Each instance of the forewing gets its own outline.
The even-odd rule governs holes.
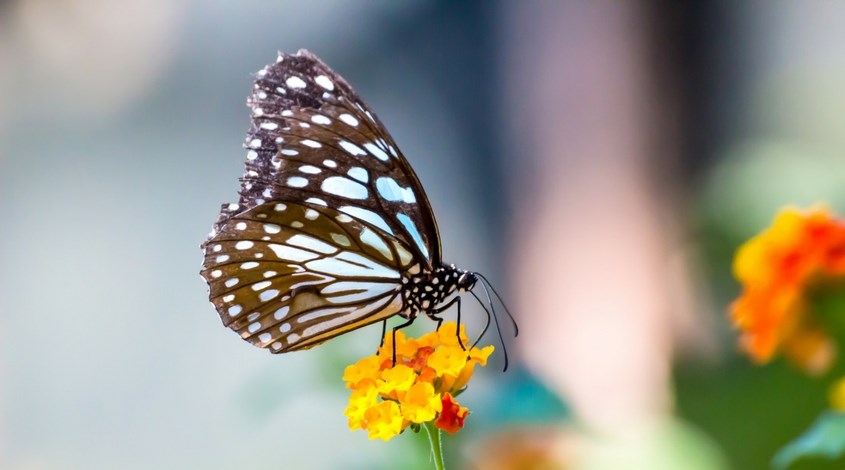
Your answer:
[[[241,197],[238,206],[224,207],[217,229],[233,215],[267,201],[304,201],[333,208],[373,225],[402,241],[426,268],[440,264],[440,246],[436,224],[430,205],[417,177],[382,124],[344,80],[315,56],[303,50],[294,55],[280,54],[278,61],[258,72],[253,93],[248,102],[252,109],[253,126],[248,135],[246,145],[248,149],[246,171],[242,180]]]
[[[415,262],[409,248],[383,231],[335,210],[313,204],[288,202],[267,202],[229,218],[206,244],[202,275],[210,285],[210,297],[224,324],[253,344],[276,353],[308,348],[347,331],[390,317],[402,310],[401,274]]]

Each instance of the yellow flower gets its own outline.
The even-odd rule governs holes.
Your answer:
[[[394,367],[383,371],[381,375],[382,379],[378,381],[378,390],[383,396],[387,396],[393,399],[399,399],[397,393],[403,395],[414,383],[417,376],[416,372],[411,368],[402,364],[398,364]]]
[[[419,424],[432,422],[450,432],[457,432],[462,426],[469,411],[454,400],[453,395],[468,384],[476,365],[484,366],[494,347],[472,348],[463,327],[460,331],[463,348],[458,341],[458,329],[456,323],[445,323],[439,331],[429,333],[417,339],[407,338],[399,331],[396,335],[396,356],[394,365],[392,332],[386,335],[384,344],[374,356],[362,359],[345,369],[343,378],[352,390],[349,404],[345,412],[352,430],[359,429],[368,430],[370,439],[388,440],[400,433],[412,423]]]
[[[364,380],[372,380],[379,370],[381,361],[379,360],[378,356],[371,356],[361,359],[356,363],[345,368],[343,378],[349,388],[356,388],[357,384]]]
[[[442,347],[435,350],[428,359],[428,365],[434,369],[437,374],[441,376],[446,375],[450,375],[457,378],[467,361],[467,352],[463,351],[460,347]]]
[[[403,429],[403,418],[399,406],[396,402],[390,401],[383,401],[371,407],[365,413],[365,418],[369,435],[369,439],[381,439],[388,441],[400,433]]]
[[[456,346],[460,349],[460,344],[458,343],[457,324],[452,322],[448,322],[443,324],[439,330],[435,333],[439,336],[440,343],[446,346]],[[465,326],[461,324],[460,329],[460,339],[465,348],[469,348],[469,339],[466,333]]]
[[[344,413],[348,418],[348,423],[351,430],[366,428],[366,423],[365,414],[370,408],[378,404],[378,390],[374,387],[365,387],[353,391],[349,401],[349,404]]]
[[[478,348],[472,348],[467,362],[453,383],[450,388],[451,391],[456,392],[463,388],[467,384],[473,373],[476,363],[482,366],[486,366],[488,357],[491,355],[494,349],[493,346],[488,346],[479,350]]]
[[[408,420],[415,423],[423,423],[433,420],[442,407],[441,400],[439,394],[435,393],[434,387],[429,383],[425,382],[421,382],[413,385],[406,393],[403,400],[400,401],[403,416]]]

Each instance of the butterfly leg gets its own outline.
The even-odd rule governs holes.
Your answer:
[[[384,345],[384,339],[386,335],[387,323],[387,319],[383,320],[383,325],[379,347],[383,347]]]
[[[461,297],[456,295],[453,299],[444,305],[432,311],[429,316],[437,322],[437,328],[438,330],[444,319],[434,316],[443,312],[449,308],[454,304],[457,304],[457,313],[456,324],[457,322],[456,332],[458,343],[465,352],[466,348],[460,336],[461,316]]]
[[[392,342],[393,362],[393,366],[397,365],[396,364],[396,332],[401,329],[411,325],[414,321],[416,317],[412,316],[406,322],[396,326],[392,330]]]

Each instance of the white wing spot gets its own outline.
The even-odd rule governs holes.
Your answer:
[[[250,324],[248,328],[249,333],[253,333],[261,329],[261,325],[259,322],[255,322],[251,324]]]
[[[418,230],[411,219],[406,214],[402,213],[398,213],[397,218],[400,222],[411,235],[424,257],[428,258],[429,255],[426,247],[422,240]]]
[[[323,75],[318,75],[320,76],[315,77],[315,82],[319,85],[325,89],[329,91],[334,91],[334,85],[332,81],[327,76]]]
[[[234,305],[230,307],[229,307],[227,311],[230,316],[236,316],[241,313],[242,309],[243,308],[239,305]]]
[[[264,122],[260,124],[261,129],[271,130],[275,130],[279,127],[277,123],[271,122]]]
[[[346,151],[353,156],[362,156],[368,154],[363,149],[352,143],[344,140],[340,140],[339,145]]]
[[[265,343],[271,340],[272,338],[272,336],[268,333],[262,333],[259,337],[259,341],[263,343]]]
[[[347,173],[352,177],[361,182],[365,184],[368,180],[368,174],[367,170],[361,167],[354,167],[349,169]]]
[[[252,269],[258,266],[260,264],[259,263],[252,261],[248,261],[250,262],[241,263],[240,268],[245,270]]]
[[[416,200],[413,190],[410,188],[402,188],[396,181],[389,177],[380,177],[376,182],[376,187],[380,195],[385,199],[389,201],[402,201],[408,203],[414,203]]]
[[[218,263],[222,263],[228,261],[230,257],[227,255],[221,255],[216,258],[216,262]]]
[[[322,199],[313,197],[305,200],[305,202],[326,207],[327,207],[327,202]]]
[[[376,145],[372,143],[367,143],[363,145],[372,155],[379,159],[383,161],[388,161],[389,157],[383,150]]]
[[[289,306],[283,306],[274,313],[274,318],[278,320],[280,320],[286,316],[289,310]]]
[[[219,244],[215,244],[217,245],[214,245],[213,250],[214,252],[218,252],[221,251],[222,247],[223,246]]]
[[[318,142],[314,141],[310,139],[306,139],[301,141],[301,144],[312,148],[321,148],[322,146],[323,145]]]
[[[337,163],[332,160],[328,160],[328,159],[323,161],[323,165],[330,168],[335,168],[337,167]]]
[[[234,211],[239,209],[239,205],[236,203],[231,203],[227,206],[230,211]]]
[[[319,256],[314,253],[284,245],[274,244],[270,244],[269,247],[275,253],[278,258],[294,262],[300,262],[310,260]]]
[[[339,119],[345,123],[351,126],[356,127],[358,126],[359,122],[356,118],[349,114],[344,113],[339,116]]]
[[[287,206],[285,204],[281,203],[277,203],[274,207],[274,210],[278,212],[282,212],[282,211],[286,210]]]
[[[287,183],[288,186],[302,188],[300,187],[304,187],[308,184],[308,180],[305,178],[297,176],[292,177],[288,178]]]
[[[289,238],[286,243],[295,246],[325,254],[335,253],[338,249],[331,245],[308,235],[297,234]]]
[[[261,145],[261,140],[256,138],[256,139],[251,140],[249,144],[249,147],[255,149],[260,147]]]
[[[254,245],[255,244],[251,241],[247,240],[243,240],[236,243],[235,248],[239,250],[245,250],[253,247]]]
[[[246,157],[248,161],[252,161],[256,159],[258,157],[258,153],[254,150],[249,150],[247,153],[247,157]]]
[[[266,302],[278,296],[279,292],[278,290],[274,289],[270,289],[259,294],[259,299],[264,302]]]
[[[281,349],[282,345],[283,344],[277,341],[272,344],[271,347],[273,350],[277,350]]]
[[[322,170],[320,168],[310,165],[303,165],[298,169],[302,172],[310,174],[317,174],[321,173]]]
[[[312,209],[307,209],[304,214],[307,220],[314,220],[319,216],[318,212]]]
[[[311,121],[316,124],[327,125],[331,124],[331,120],[328,117],[318,114],[311,117]]]
[[[282,227],[276,224],[264,224],[263,227],[266,233],[275,234],[280,232]]]
[[[224,296],[222,300],[227,303],[228,303],[234,300],[235,296],[234,294],[231,294]]]
[[[240,222],[235,225],[235,227],[236,229],[241,231],[246,229],[247,226],[245,222]]]
[[[211,276],[214,278],[218,278],[222,275],[222,271],[220,270],[215,270],[211,272]]]
[[[298,221],[295,221],[291,223],[291,226],[294,228],[300,228],[304,227],[304,224],[302,222]]]
[[[289,323],[284,323],[279,327],[280,332],[285,333],[289,331],[290,331],[291,327]]]
[[[336,216],[336,220],[341,223],[348,223],[352,221],[352,218],[347,215],[343,214],[338,214],[340,215]],[[345,206],[348,207],[350,206]]]
[[[293,112],[290,110],[283,110],[281,114],[284,117],[288,117],[293,116]]]
[[[351,243],[347,237],[341,234],[333,233],[331,233],[331,236],[332,240],[341,245],[346,246],[350,246]]]
[[[271,281],[263,281],[252,285],[252,287],[251,287],[253,291],[259,291],[268,287],[271,285]]]
[[[238,278],[230,278],[225,282],[225,286],[228,287],[232,287],[240,282]]]
[[[302,88],[306,87],[306,82],[304,81],[300,78],[296,76],[291,76],[286,79],[285,83],[286,83],[288,87],[293,88]]]
[[[263,274],[265,278],[269,278],[277,275],[277,272],[275,271],[267,271]]]
[[[345,212],[355,217],[363,220],[379,228],[392,235],[393,231],[384,219],[376,213],[369,210],[354,206],[344,206],[339,208],[340,212]]]
[[[362,200],[368,198],[368,190],[364,185],[344,177],[332,176],[322,181],[321,188],[322,190],[328,193],[351,199],[358,199]]]
[[[389,260],[393,260],[393,254],[383,239],[370,229],[365,227],[360,233],[359,238],[361,241],[374,248],[386,258]]]

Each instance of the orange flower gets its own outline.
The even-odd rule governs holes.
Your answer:
[[[435,422],[436,427],[449,433],[453,434],[460,430],[464,425],[464,421],[468,413],[468,409],[459,405],[453,398],[451,394],[447,392],[443,395],[442,402],[442,410],[440,415]]]
[[[786,208],[779,213],[770,227],[741,246],[734,259],[734,274],[743,286],[742,295],[731,304],[730,313],[733,323],[742,333],[740,344],[755,362],[766,363],[780,351],[808,372],[821,372],[828,368],[833,357],[833,345],[828,335],[819,327],[808,306],[807,291],[813,284],[845,275],[845,221],[832,217],[826,208],[817,207],[803,212],[794,208]]]
[[[396,365],[393,364],[393,334],[385,336],[385,343],[374,356],[364,358],[346,368],[343,378],[352,391],[349,404],[345,411],[351,429],[367,430],[371,439],[389,440],[409,426],[434,422],[435,426],[454,434],[461,428],[469,411],[454,400],[453,395],[465,387],[472,375],[476,365],[484,366],[493,350],[493,345],[480,349],[468,346],[469,341],[463,328],[459,331],[454,323],[443,323],[439,331],[427,334],[418,339],[407,338],[399,331],[396,335]],[[458,333],[467,350],[463,349],[458,341]]]

